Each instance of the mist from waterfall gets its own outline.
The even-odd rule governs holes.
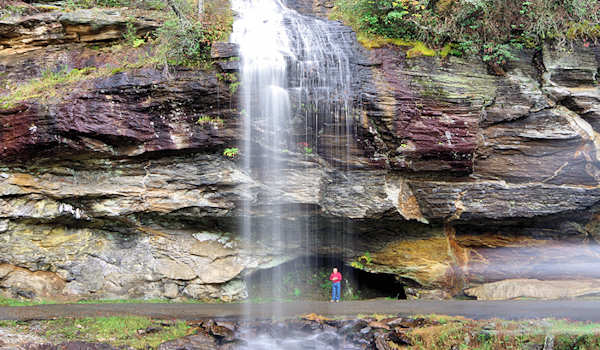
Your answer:
[[[285,196],[287,187],[295,181],[290,175],[289,166],[317,158],[316,154],[343,171],[349,156],[349,148],[352,132],[352,76],[350,60],[353,34],[340,24],[301,14],[289,8],[280,0],[233,0],[232,6],[237,15],[231,41],[239,44],[241,61],[240,84],[240,111],[242,120],[243,142],[239,147],[244,170],[269,190],[269,198],[254,198],[251,192],[246,195],[242,205],[241,233],[246,241],[256,241],[258,233],[268,236],[269,244],[283,251],[287,245],[285,232],[290,232],[292,225],[303,241],[304,252],[298,252],[298,256],[309,256],[315,243],[310,222],[315,218],[300,223],[285,217],[290,204]],[[273,286],[284,282],[281,270],[275,269],[266,282]],[[268,207],[269,218],[253,216],[253,208],[258,206]],[[331,233],[343,240],[345,229],[343,225]],[[273,316],[279,312],[273,309]]]

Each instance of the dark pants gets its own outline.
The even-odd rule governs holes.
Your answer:
[[[332,283],[332,300],[340,300],[340,294],[341,286],[341,282],[335,282],[337,283]]]

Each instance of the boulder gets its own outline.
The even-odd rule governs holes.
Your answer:
[[[188,265],[174,261],[170,259],[163,258],[156,261],[156,272],[168,278],[176,280],[190,280],[195,279],[196,275],[192,269]]]
[[[178,339],[160,344],[157,349],[160,350],[213,350],[218,348],[216,341],[213,337],[207,334],[197,334],[188,336]]]

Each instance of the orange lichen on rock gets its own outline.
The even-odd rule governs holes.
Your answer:
[[[415,240],[397,241],[389,244],[383,249],[372,254],[372,264],[381,266],[381,270],[394,270],[388,272],[393,272],[404,278],[410,279],[427,288],[449,288],[453,281],[454,268],[453,267],[453,258],[449,255],[450,249],[447,237],[441,236]]]

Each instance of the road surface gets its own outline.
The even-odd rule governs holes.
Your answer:
[[[308,301],[279,303],[239,304],[142,304],[64,304],[12,307],[0,307],[0,320],[38,320],[68,317],[93,317],[127,315],[135,315],[163,319],[173,319],[194,320],[210,318],[226,319],[242,317],[246,314],[251,314],[253,318],[259,319],[268,318],[275,314],[282,318],[288,318],[310,313],[315,313],[326,316],[354,316],[358,314],[398,314],[404,316],[419,314],[439,314],[461,316],[478,319],[500,318],[504,319],[563,318],[574,320],[600,322],[600,301],[577,301],[573,300],[547,301],[417,301],[395,300],[368,300],[335,303]]]

